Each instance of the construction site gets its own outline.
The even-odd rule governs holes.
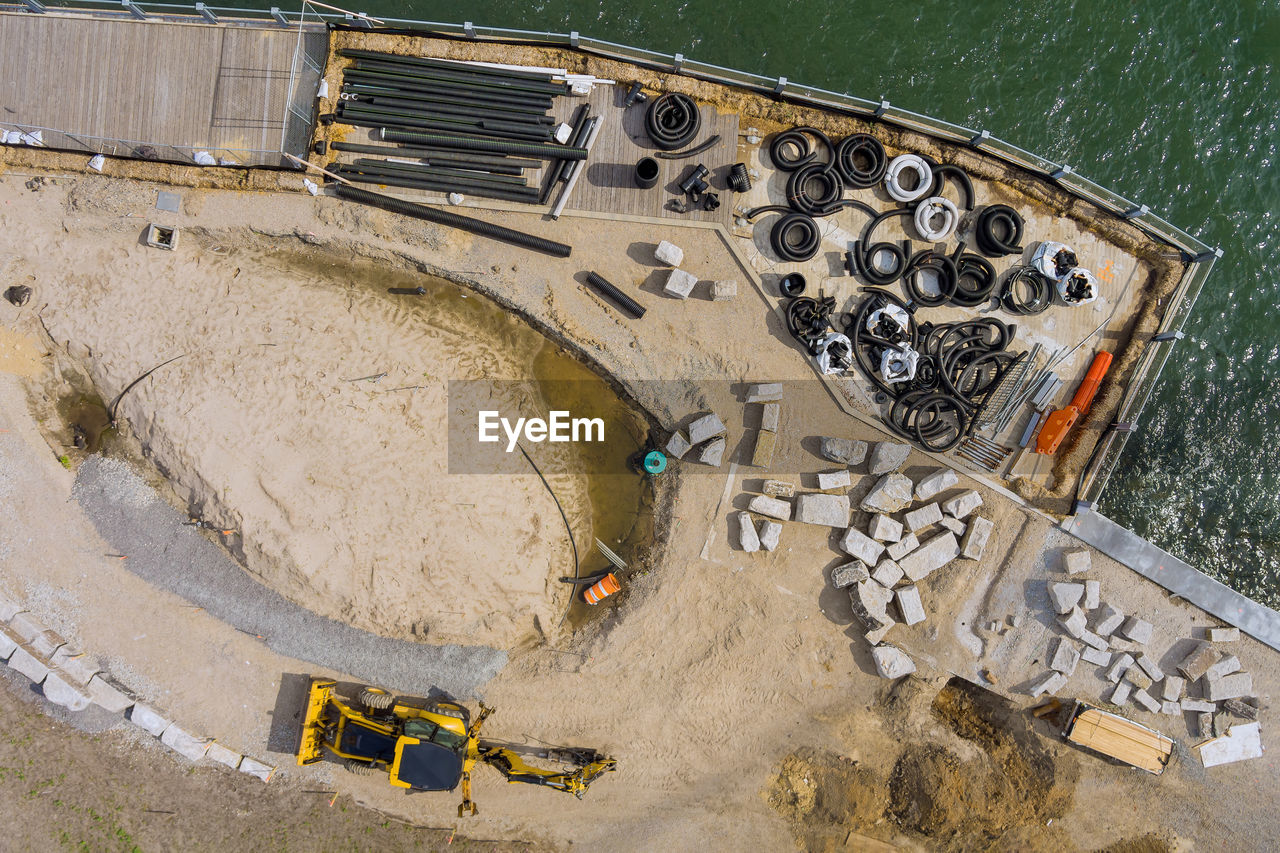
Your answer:
[[[1267,751],[1272,693],[1280,687],[1280,617],[1096,513],[1095,502],[1217,255],[1190,235],[997,141],[814,94],[616,54],[575,35],[563,44],[490,32],[429,30],[336,13],[327,21],[224,21],[215,15],[34,11],[0,11],[0,290],[0,704],[16,724],[0,751],[0,792],[25,815],[12,837],[21,849],[428,849],[1108,850],[1275,849],[1280,763]],[[68,55],[67,79],[110,79],[145,55],[162,86],[58,100],[34,74],[33,50]],[[76,54],[86,38],[113,49]]]

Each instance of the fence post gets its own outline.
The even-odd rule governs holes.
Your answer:
[[[886,99],[882,98],[879,103],[879,104],[873,112],[874,118],[879,118],[883,116],[891,106],[890,102]]]
[[[681,71],[685,58],[682,53],[676,53],[674,56],[672,66],[674,71],[678,73]]]
[[[208,9],[205,3],[201,2],[197,2],[195,6],[197,12],[209,23],[214,24],[218,23],[218,18],[213,12]]]
[[[345,19],[349,25],[367,29],[373,29],[372,25],[364,16],[358,15],[349,12],[345,14]]]
[[[1055,180],[1059,180],[1073,173],[1073,168],[1069,165],[1063,164],[1050,174],[1050,177]]]
[[[36,0],[22,0],[29,12],[40,14],[46,12],[46,7]]]
[[[578,31],[571,31],[569,35],[569,45],[575,49],[579,47],[580,35]]]
[[[131,0],[121,0],[122,7],[131,13],[137,20],[147,20],[147,16],[145,12],[134,4]]]
[[[473,40],[477,38],[477,36],[473,22],[469,21],[465,21],[463,25],[464,34],[468,38]]]
[[[1140,205],[1136,205],[1123,213],[1122,216],[1127,220],[1131,220],[1140,216],[1144,216],[1150,212],[1149,206],[1142,204]]]
[[[969,140],[969,146],[976,148],[981,148],[983,144],[990,138],[990,133],[983,129]]]
[[[779,76],[777,79],[776,85],[773,91],[775,95],[781,95],[785,89],[788,83],[788,78],[784,76]]]
[[[290,23],[288,19],[281,11],[278,7],[271,7],[269,13],[276,22],[284,26],[290,26]]]

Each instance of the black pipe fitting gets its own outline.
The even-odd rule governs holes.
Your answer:
[[[649,189],[657,184],[659,176],[659,164],[653,157],[644,157],[636,163],[634,174],[635,185],[642,189]]]

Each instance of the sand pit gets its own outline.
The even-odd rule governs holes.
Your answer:
[[[43,245],[20,261],[40,281],[41,317],[51,336],[84,364],[106,402],[152,367],[175,357],[129,392],[118,410],[193,515],[233,534],[214,533],[265,583],[311,610],[386,636],[515,647],[558,625],[571,590],[557,578],[574,573],[574,557],[560,513],[547,489],[519,455],[517,474],[473,474],[448,460],[446,442],[449,379],[520,380],[500,387],[503,408],[547,411],[533,368],[594,379],[518,318],[461,287],[420,276],[399,276],[314,253],[283,253],[245,231],[185,233],[177,252],[141,247],[115,228],[107,237],[85,227],[45,242],[20,217],[5,217],[16,245]],[[576,470],[572,444],[529,446],[559,498],[583,551],[593,537],[588,478],[559,472]],[[424,296],[389,294],[388,287],[426,287]],[[611,491],[624,504],[627,489]]]

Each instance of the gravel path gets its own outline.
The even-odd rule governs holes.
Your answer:
[[[471,698],[506,664],[507,652],[482,646],[428,645],[381,637],[312,613],[251,578],[239,565],[192,527],[182,525],[187,519],[146,484],[123,462],[93,455],[80,466],[72,493],[103,538],[119,553],[128,555],[125,566],[144,580],[179,596],[239,630],[263,637],[268,647],[279,654],[320,665],[399,692],[425,696],[441,690],[457,698]]]

